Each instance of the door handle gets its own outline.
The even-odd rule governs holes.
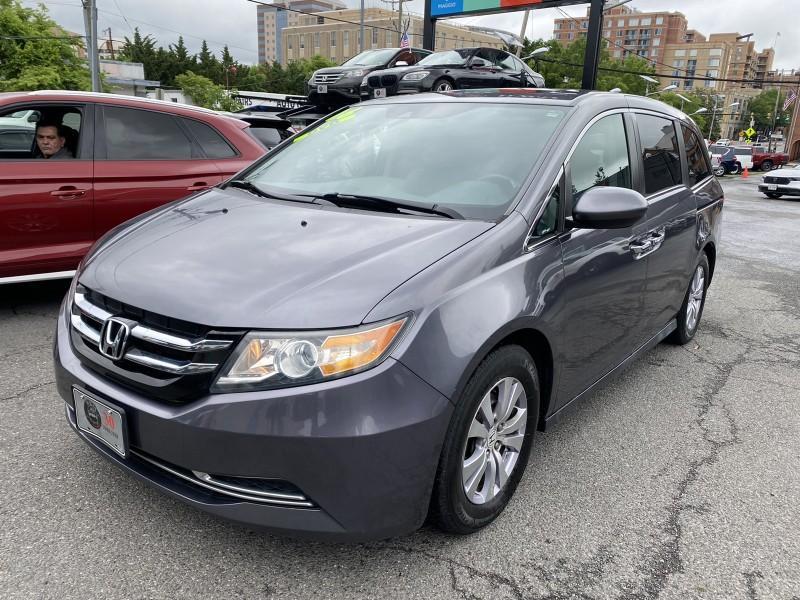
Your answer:
[[[187,191],[199,191],[213,187],[207,183],[203,181],[199,181],[187,187]]]
[[[629,247],[634,256],[635,261],[640,259],[654,252],[659,249],[665,239],[665,228],[661,227],[650,231],[630,243]]]
[[[72,199],[81,197],[85,195],[88,190],[82,189],[78,189],[73,186],[64,186],[56,190],[51,191],[49,195],[64,199]]]

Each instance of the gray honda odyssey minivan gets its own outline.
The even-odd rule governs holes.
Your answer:
[[[570,406],[663,339],[686,344],[696,333],[715,265],[723,198],[700,133],[689,117],[657,101],[623,94],[516,88],[429,94],[362,103],[339,111],[290,139],[227,183],[131,220],[99,241],[80,266],[59,316],[55,349],[57,381],[70,425],[97,453],[164,492],[205,511],[246,524],[299,535],[358,540],[413,532],[428,517],[446,531],[469,534],[495,520],[509,501],[535,448],[534,433],[556,422]]]

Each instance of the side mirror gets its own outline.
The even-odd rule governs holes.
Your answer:
[[[471,69],[483,68],[487,68],[491,65],[489,62],[481,58],[474,58],[468,67]]]
[[[397,61],[394,65],[396,67],[409,66],[407,61],[399,60],[401,61]]]
[[[595,229],[609,229],[630,227],[636,223],[646,214],[648,206],[647,201],[639,192],[626,188],[598,186],[590,189],[582,194],[573,209],[572,221],[574,226],[578,228]]]

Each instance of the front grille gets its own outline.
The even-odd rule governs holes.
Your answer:
[[[84,364],[126,386],[148,392],[148,396],[171,402],[184,402],[200,396],[208,390],[216,372],[225,361],[243,332],[220,332],[201,325],[175,319],[133,307],[97,293],[79,285],[75,293],[70,316],[73,344]],[[124,347],[115,358],[108,348],[101,348],[105,324],[113,316],[127,327],[128,335]]]
[[[318,73],[314,75],[312,83],[315,84],[328,84],[333,83],[339,80],[342,76],[344,72],[328,72],[324,73]]]
[[[765,183],[771,183],[783,185],[788,185],[791,183],[791,179],[786,177],[766,176],[764,179]]]
[[[374,87],[375,88],[380,87],[380,77],[376,75],[374,76],[370,76],[367,80],[370,87]]]
[[[381,75],[381,85],[384,87],[391,87],[397,84],[398,76],[393,74],[388,75]]]

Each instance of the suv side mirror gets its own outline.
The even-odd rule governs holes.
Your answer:
[[[639,192],[626,188],[600,186],[589,189],[582,194],[573,208],[572,223],[576,228],[599,229],[609,229],[630,227],[639,221],[646,213],[648,206],[647,201]]]

